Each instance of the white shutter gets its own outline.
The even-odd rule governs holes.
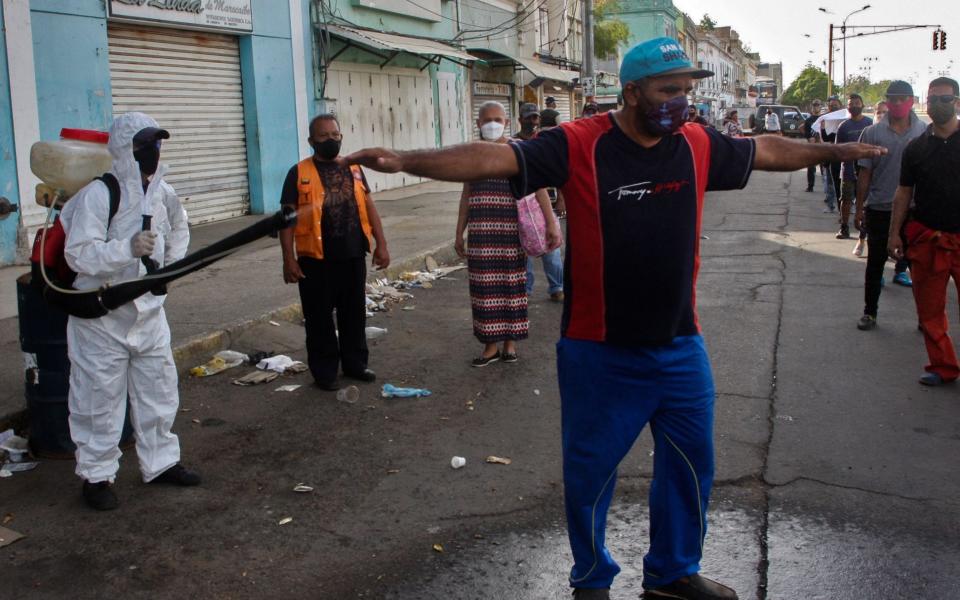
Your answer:
[[[472,133],[472,141],[480,141],[480,134],[476,124],[479,113],[479,107],[486,102],[491,101],[495,101],[501,103],[505,109],[507,122],[505,127],[504,134],[509,137],[512,131],[517,130],[518,124],[514,123],[511,98],[506,96],[495,96],[473,95],[471,99],[472,103],[472,117],[469,126]]]
[[[185,207],[191,225],[242,215],[249,212],[249,190],[238,39],[232,36],[169,29],[137,27],[110,23],[108,27],[109,57],[114,115],[136,111],[143,112],[156,119],[161,127],[170,131],[172,137],[163,143],[161,161],[171,166],[165,180],[174,187]]]
[[[570,93],[566,91],[560,91],[552,95],[556,101],[556,109],[560,114],[562,122],[568,122],[575,119],[571,112],[571,106]]]
[[[429,74],[406,68],[383,68],[364,64],[333,62],[327,72],[326,96],[336,102],[328,103],[330,110],[336,114],[344,137],[341,152],[345,154],[366,147],[385,147],[400,150],[409,150],[436,147],[433,87]],[[421,183],[424,179],[403,173],[388,174],[365,170],[367,181],[374,192]]]

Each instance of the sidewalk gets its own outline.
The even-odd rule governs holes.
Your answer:
[[[264,238],[209,267],[173,283],[165,307],[172,334],[175,357],[181,370],[227,345],[231,335],[237,335],[255,321],[272,318],[291,318],[299,315],[299,298],[296,285],[285,285],[282,280],[279,243],[274,238]],[[387,271],[388,277],[402,270],[421,269],[426,254],[434,254],[440,263],[453,258],[452,242],[457,216],[461,183],[431,182],[376,194],[377,205],[383,222],[391,257],[391,266]],[[5,358],[0,365],[0,431],[11,416],[24,409],[23,366],[19,347],[15,281],[22,274],[29,271],[28,265],[0,268],[0,350]],[[261,214],[191,228],[191,252],[210,244],[261,219]],[[369,277],[384,276],[370,271]]]

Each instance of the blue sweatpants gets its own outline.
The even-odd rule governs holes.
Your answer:
[[[701,335],[677,337],[670,345],[657,347],[627,347],[563,338],[557,345],[559,385],[562,405],[562,434],[566,516],[574,563],[570,579],[572,588],[609,588],[620,569],[605,546],[606,517],[614,489],[618,465],[631,448],[645,425],[649,422],[655,443],[654,474],[649,492],[650,548],[643,561],[643,588],[656,588],[698,571],[706,529],[706,513],[714,473],[713,436],[714,388],[709,360]]]

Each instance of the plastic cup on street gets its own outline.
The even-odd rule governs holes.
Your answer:
[[[451,460],[451,467],[454,469],[458,469],[463,467],[466,463],[466,458],[458,456],[454,456]]]
[[[338,401],[354,404],[359,398],[359,389],[355,386],[351,385],[346,387],[345,387],[338,390],[336,396]]]

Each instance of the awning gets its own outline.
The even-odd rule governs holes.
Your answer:
[[[331,62],[349,48],[355,47],[385,59],[381,68],[402,53],[410,54],[426,59],[426,63],[422,69],[443,59],[465,66],[477,58],[457,48],[435,40],[407,36],[391,33],[328,24],[324,27],[317,25],[321,31],[325,28],[330,34],[345,42],[346,46],[329,58]]]
[[[483,48],[473,48],[467,50],[476,53],[483,53],[497,55],[504,58],[503,60],[511,61],[530,72],[536,78],[553,80],[569,84],[573,84],[575,79],[580,78],[580,73],[576,71],[565,70],[553,65],[542,62],[534,58],[520,57],[516,57]]]

